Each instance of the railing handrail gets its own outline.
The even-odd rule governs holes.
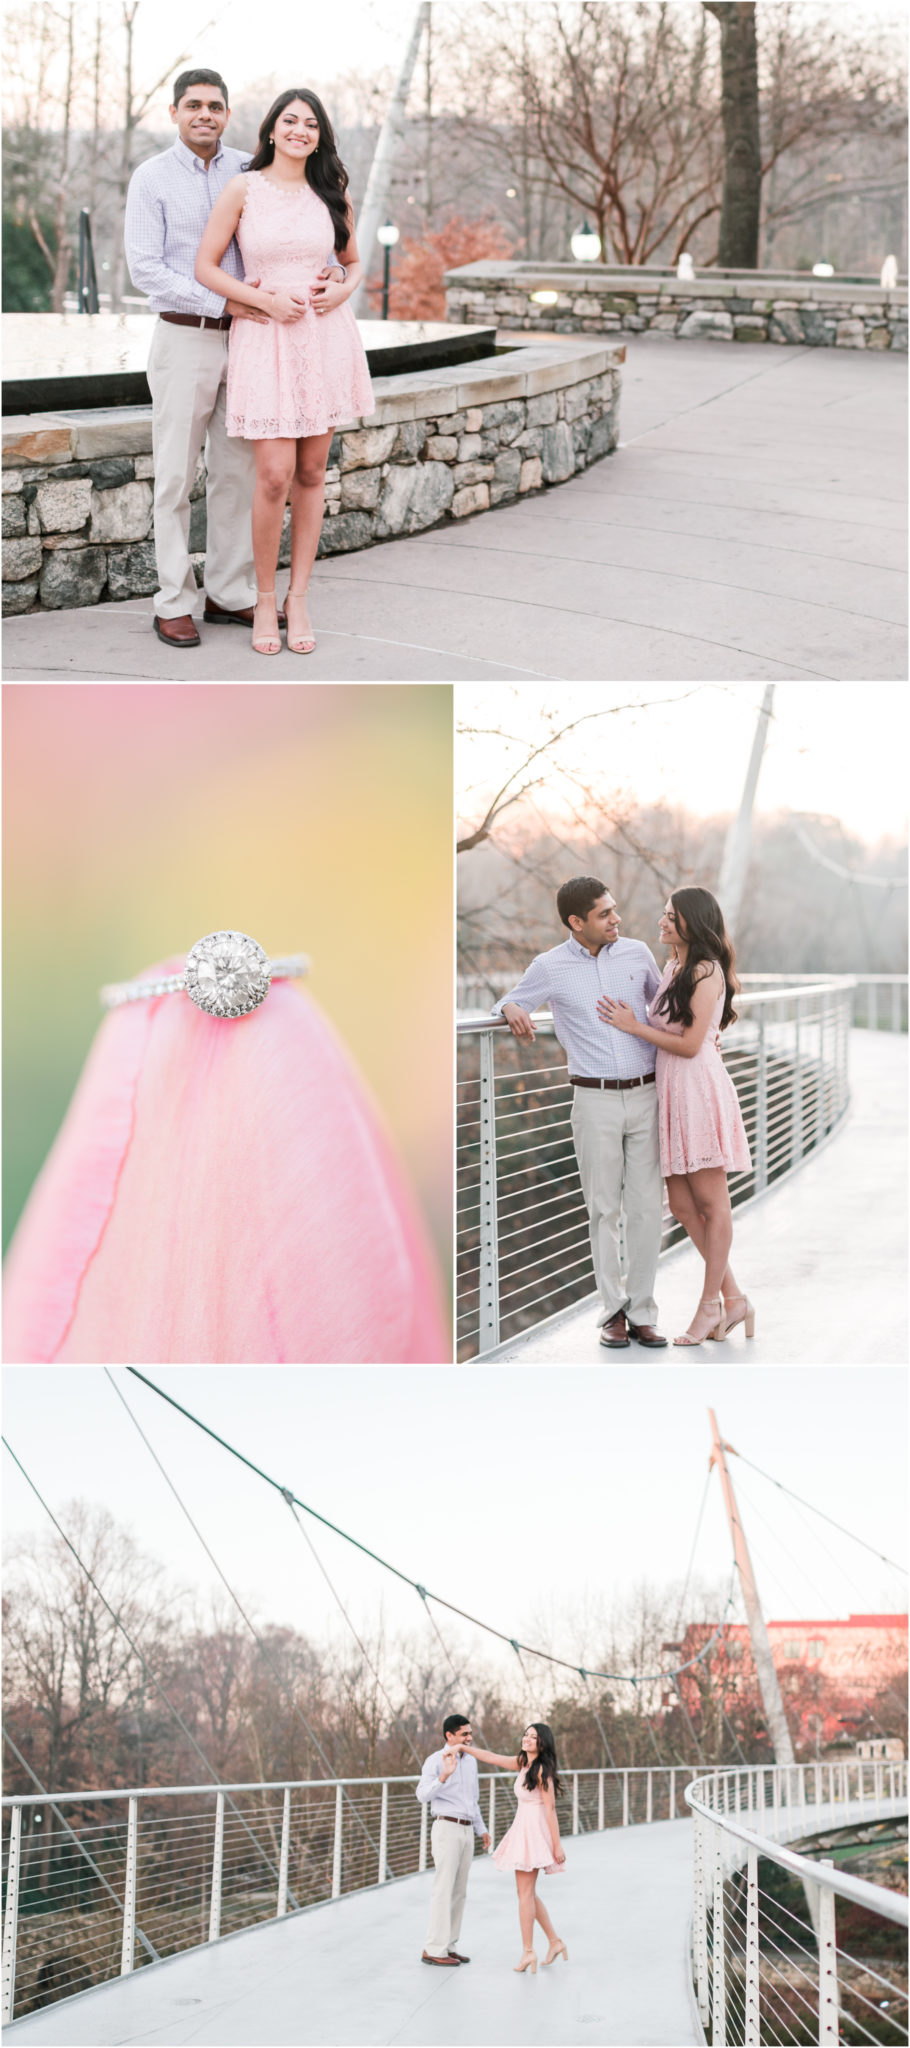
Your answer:
[[[800,982],[783,989],[749,991],[741,989],[736,996],[737,1005],[751,1007],[789,998],[796,994],[805,995],[826,993],[832,990],[839,991],[857,986],[858,976],[846,975],[810,982]],[[509,1028],[505,1019],[500,1017],[456,1018],[456,1032],[467,1033]],[[552,1016],[549,1008],[545,1006],[530,1013],[532,1017],[543,1018]],[[890,981],[905,981],[907,977],[891,976]],[[867,977],[876,981],[880,977]]]
[[[684,1797],[690,1809],[727,1834],[731,1835],[800,1879],[836,1894],[903,1927],[910,1925],[910,1903],[904,1895],[836,1870],[787,1848],[771,1837],[760,1835],[744,1826],[738,1819],[698,1796],[701,1787],[713,1789],[713,1777],[748,1781],[756,1770],[776,1769],[785,1777],[792,1772],[815,1771],[815,1765],[792,1764],[776,1766],[764,1765],[725,1770],[694,1782],[685,1788]],[[811,1802],[802,1809],[807,1816],[819,1807]],[[906,1800],[906,1784],[896,1798]],[[861,1793],[855,1804],[865,1804],[865,1795]],[[785,1806],[782,1811],[796,1811],[793,1806]]]
[[[359,1778],[345,1777],[322,1780],[277,1780],[162,1787],[151,1786],[23,1795],[4,1795],[0,1803],[3,1808],[71,1803],[88,1803],[105,1799],[183,1796],[256,1791],[278,1791],[304,1789],[333,1789],[337,1786],[412,1784],[419,1781],[420,1773],[416,1770],[410,1774]],[[563,1778],[594,1777],[601,1775],[628,1776],[645,1775],[660,1771],[696,1775],[705,1768],[702,1764],[668,1763],[654,1766],[603,1765],[563,1771]],[[510,1770],[479,1770],[480,1779],[510,1779],[515,1776]]]

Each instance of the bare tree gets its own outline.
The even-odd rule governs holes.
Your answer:
[[[718,242],[718,263],[724,267],[754,269],[758,263],[762,176],[755,0],[703,0],[706,9],[720,24],[721,64],[721,101],[724,141],[723,193]]]

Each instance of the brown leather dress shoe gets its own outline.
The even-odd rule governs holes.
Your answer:
[[[630,1339],[627,1333],[626,1317],[624,1311],[618,1311],[609,1319],[601,1330],[600,1343],[608,1348],[628,1348],[630,1344]]]
[[[459,1964],[466,1964],[470,1962],[470,1958],[469,1958],[456,1952],[449,1952],[450,1959],[456,1960]]]
[[[646,1348],[661,1348],[666,1347],[668,1340],[653,1325],[645,1325],[635,1326],[629,1320],[628,1327],[630,1337]]]
[[[253,623],[254,613],[254,606],[233,610],[222,607],[206,596],[203,614],[203,623],[234,623],[251,628]],[[285,610],[282,606],[278,612],[278,624],[281,629],[285,629],[287,623]]]
[[[458,1967],[461,1959],[451,1954],[440,1957],[433,1956],[424,1951],[421,1958],[422,1962],[443,1967]]]
[[[182,649],[200,645],[200,637],[192,615],[184,615],[174,618],[162,618],[156,614],[153,621],[155,633],[166,644]]]

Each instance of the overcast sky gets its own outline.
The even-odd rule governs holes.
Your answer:
[[[430,1589],[508,1633],[535,1642],[534,1622],[550,1618],[552,1650],[582,1661],[591,1652],[572,1613],[611,1606],[644,1579],[661,1586],[682,1581],[695,1532],[710,1443],[707,1407],[714,1404],[724,1436],[756,1464],[893,1558],[903,1560],[906,1425],[904,1373],[887,1369],[668,1367],[651,1368],[159,1368],[152,1377],[302,1499]],[[74,1496],[106,1505],[189,1591],[204,1599],[216,1582],[210,1565],[101,1368],[7,1369],[3,1432],[57,1515]],[[322,1639],[342,1626],[314,1562],[281,1499],[124,1370],[115,1379],[234,1586],[261,1617]],[[857,1611],[902,1611],[906,1581],[800,1509],[734,1460],[733,1471],[768,1618],[822,1618]],[[427,1628],[417,1595],[309,1519],[314,1545],[359,1626],[375,1627],[381,1606],[388,1631]],[[715,1474],[711,1481],[695,1565],[695,1576],[712,1584],[730,1579],[731,1546]],[[4,1515],[7,1538],[46,1531],[47,1520],[4,1451]],[[449,1640],[468,1640],[441,1615]]]
[[[520,762],[525,744],[538,744],[548,731],[542,713],[558,712],[557,724],[620,704],[633,708],[586,723],[574,738],[561,744],[560,755],[605,789],[626,791],[645,803],[659,799],[682,804],[701,816],[738,808],[764,685],[749,684],[561,685],[558,693],[527,684],[456,687],[456,713],[460,724],[481,729],[477,736],[459,741],[456,772],[459,813],[466,823],[481,815],[484,802]],[[887,734],[902,728],[906,710],[904,684],[779,682],[755,800],[757,813],[786,809],[841,818],[851,832],[872,842],[887,834],[905,840],[907,828],[907,783],[904,750],[887,744]],[[511,745],[489,733],[491,727],[516,736],[521,745]],[[546,809],[547,786],[535,793],[535,805]]]

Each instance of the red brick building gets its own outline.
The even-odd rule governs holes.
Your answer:
[[[907,1614],[853,1614],[842,1620],[770,1620],[766,1625],[795,1744],[804,1747],[823,1746],[857,1734],[868,1722],[872,1702],[887,1686],[901,1684],[907,1669],[908,1619]],[[746,1624],[730,1624],[703,1664],[681,1675],[677,1683],[687,1712],[695,1720],[720,1705],[734,1727],[753,1725],[762,1718],[759,1688]],[[681,1643],[663,1645],[668,1657],[681,1664],[695,1657],[713,1633],[711,1624],[689,1624]],[[663,1694],[665,1710],[673,1708],[675,1698],[672,1688]]]

